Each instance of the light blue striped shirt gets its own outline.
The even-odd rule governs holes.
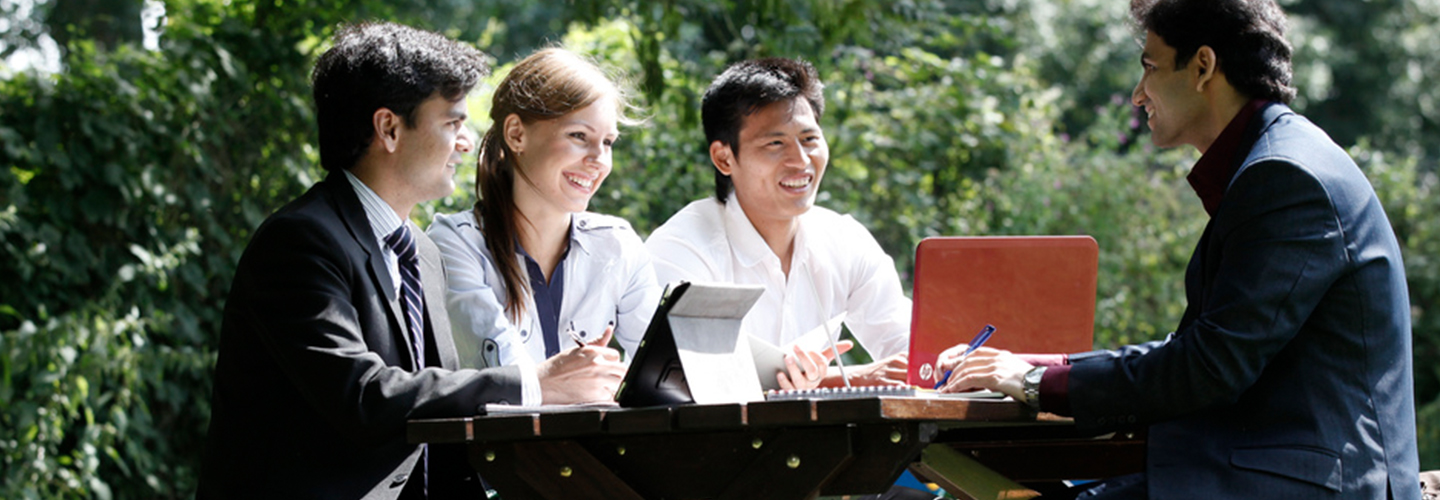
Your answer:
[[[398,295],[401,279],[398,267],[398,257],[385,241],[388,236],[399,228],[404,223],[391,206],[361,180],[346,169],[344,174],[354,189],[365,211],[369,224],[382,252],[393,287],[392,292]]]

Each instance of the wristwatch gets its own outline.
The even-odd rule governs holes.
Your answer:
[[[1033,409],[1040,410],[1039,392],[1040,386],[1046,367],[1044,366],[1036,366],[1024,374],[1022,390],[1025,397],[1025,403]]]

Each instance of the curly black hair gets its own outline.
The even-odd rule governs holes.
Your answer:
[[[347,170],[358,161],[374,136],[372,117],[377,109],[386,108],[402,117],[406,126],[413,127],[420,102],[436,94],[452,102],[464,98],[490,71],[485,55],[477,49],[449,39],[439,34],[392,23],[367,23],[343,26],[333,39],[333,46],[318,58],[311,77],[318,124],[321,162],[326,171]]]
[[[1273,0],[1131,0],[1131,15],[1139,28],[1153,33],[1176,49],[1175,68],[1185,67],[1201,46],[1209,46],[1215,51],[1220,68],[1232,86],[1248,97],[1288,103],[1296,96],[1296,90],[1292,85],[1291,46],[1285,38],[1287,21],[1284,13]]]

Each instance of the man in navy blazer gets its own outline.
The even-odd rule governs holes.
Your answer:
[[[1080,498],[1419,499],[1409,300],[1399,246],[1375,192],[1350,157],[1321,130],[1283,104],[1294,97],[1284,15],[1272,0],[1134,0],[1131,14],[1146,31],[1141,80],[1133,92],[1134,105],[1144,107],[1156,146],[1192,145],[1204,154],[1188,177],[1210,218],[1186,272],[1187,308],[1175,332],[1164,340],[1113,350],[1070,355],[1019,355],[983,348],[960,364],[947,390],[983,387],[1002,391],[1041,410],[1074,416],[1077,427],[1095,432],[1144,427],[1149,431],[1145,472],[1112,479],[1080,494]],[[956,364],[954,352],[942,354],[942,369]]]
[[[484,498],[484,493],[459,448],[408,444],[405,429],[407,419],[474,415],[487,403],[537,404],[609,401],[624,372],[616,351],[601,347],[573,348],[533,368],[508,367],[460,371],[444,305],[444,276],[437,248],[408,218],[414,205],[452,193],[455,166],[473,147],[473,137],[465,128],[467,95],[489,69],[480,52],[439,35],[382,22],[343,27],[313,73],[322,162],[329,176],[267,219],[254,234],[240,261],[225,310],[213,394],[213,409],[198,493],[199,499],[247,498]]]

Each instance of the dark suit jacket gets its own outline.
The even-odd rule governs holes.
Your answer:
[[[1392,229],[1370,184],[1348,155],[1321,130],[1283,105],[1273,104],[1255,115],[1246,138],[1253,143],[1203,234],[1186,272],[1187,309],[1176,331],[1164,341],[1071,357],[1070,400],[1078,426],[1098,430],[1149,424],[1146,486],[1120,498],[1309,499],[1368,499],[1419,498],[1409,299],[1400,251]]]
[[[444,367],[417,370],[403,326],[401,308],[378,243],[357,196],[342,173],[334,173],[267,219],[255,233],[241,259],[225,309],[213,394],[212,414],[198,498],[395,498],[420,457],[419,446],[405,442],[405,422],[411,418],[473,415],[484,402],[520,401],[521,387],[517,368],[451,371],[459,364],[444,307],[445,286],[438,250],[423,232],[411,226],[417,242],[425,298],[427,357]],[[431,450],[431,495],[459,480],[478,484],[463,463],[450,464],[449,449]]]

